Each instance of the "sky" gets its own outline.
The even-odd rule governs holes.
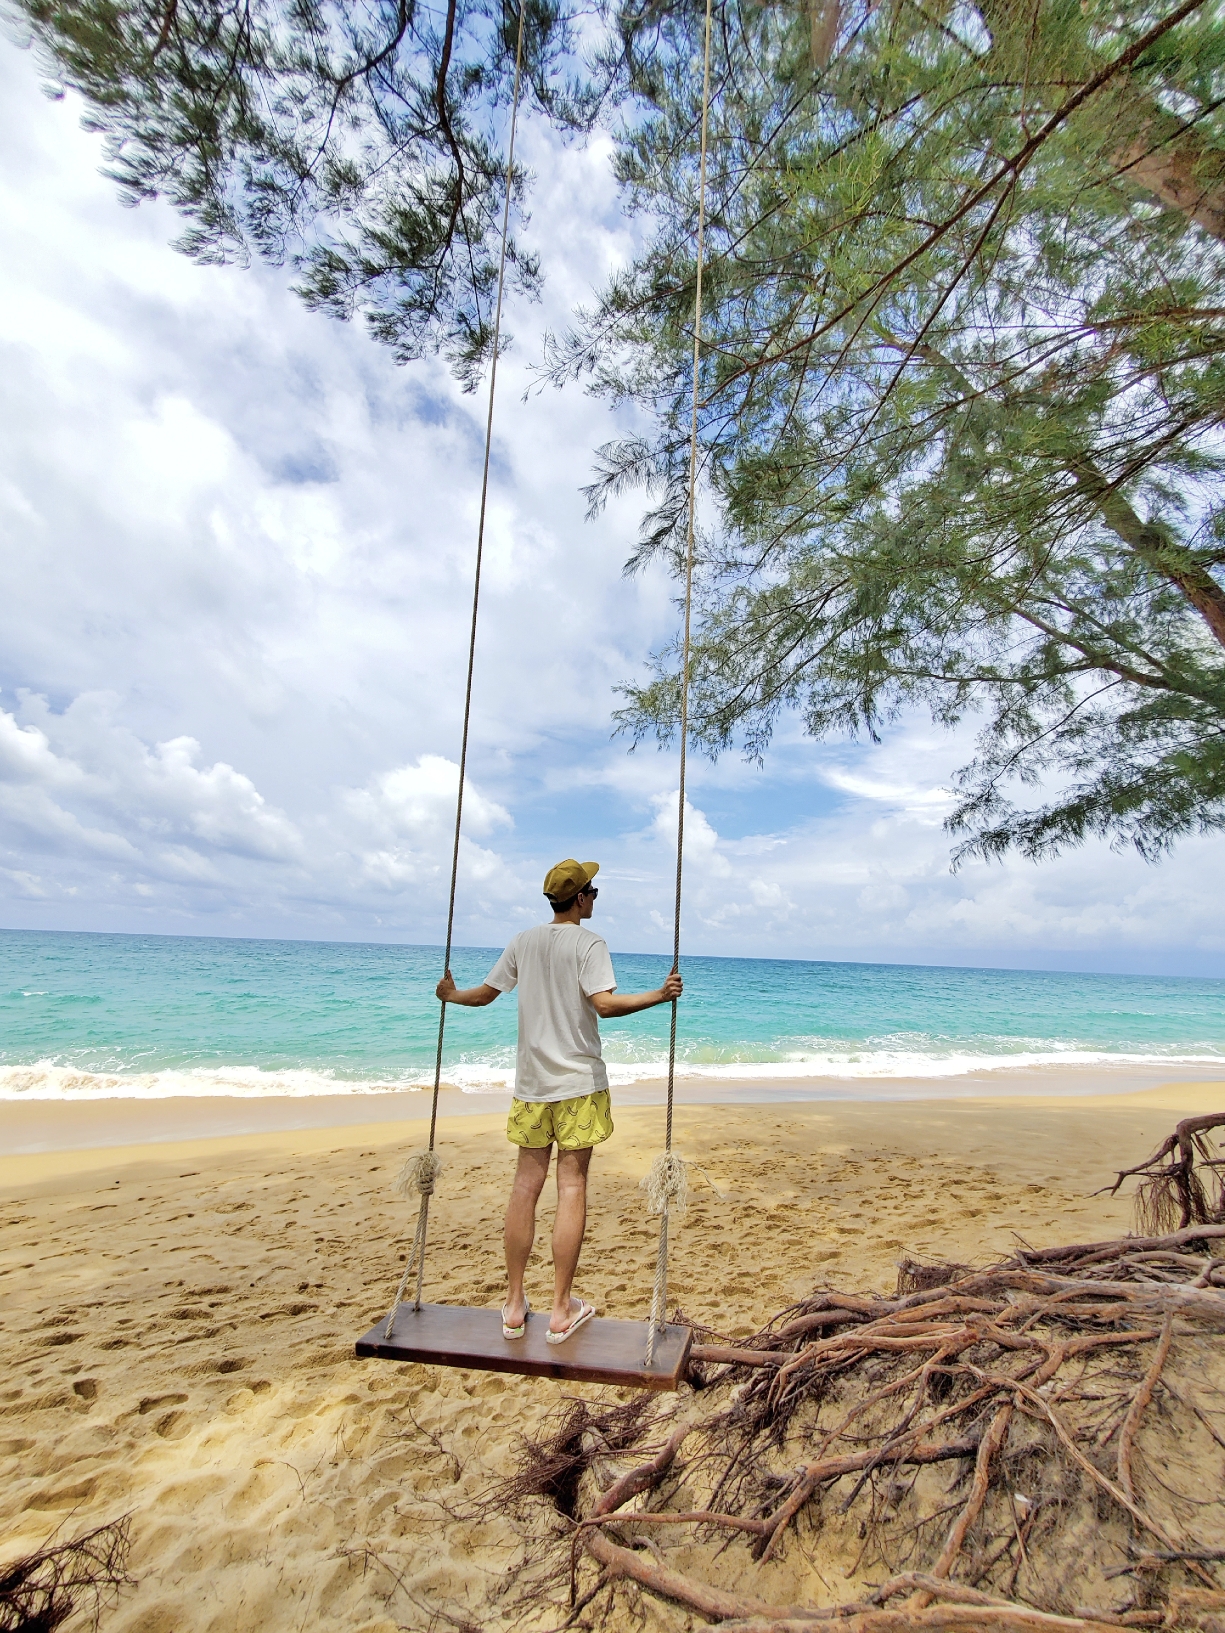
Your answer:
[[[466,397],[438,362],[396,367],[361,329],[305,312],[278,269],[198,268],[169,247],[181,224],[161,205],[122,209],[76,103],[44,96],[30,54],[0,42],[0,927],[430,943],[443,939],[482,454],[485,390]],[[675,589],[659,571],[625,579],[639,502],[628,496],[589,523],[581,493],[598,446],[633,423],[572,387],[539,389],[540,341],[634,252],[633,227],[621,215],[605,142],[564,149],[529,125],[523,147],[536,178],[528,237],[545,261],[543,302],[510,302],[513,347],[500,369],[456,933],[459,945],[494,946],[542,916],[542,875],[563,855],[601,861],[597,925],[617,952],[671,947],[677,756],[613,736],[617,686],[642,677],[648,655],[677,628]],[[1219,880],[1225,876],[1225,838],[1191,839],[1158,867],[1094,843],[1041,866],[1017,860],[949,869],[948,784],[972,743],[912,718],[874,745],[812,742],[786,721],[764,767],[690,759],[683,947],[704,954],[1225,975]]]

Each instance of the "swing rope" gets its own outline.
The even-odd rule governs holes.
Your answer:
[[[459,854],[469,737],[494,411],[505,278],[526,11],[526,0],[520,0],[504,205],[480,501],[467,670],[443,971],[450,972]],[[384,1339],[391,1340],[396,1316],[411,1278],[416,1275],[414,1310],[421,1308],[430,1200],[442,1167],[435,1150],[447,1004],[441,1002],[427,1151],[409,1156],[394,1188],[406,1197],[415,1191],[421,1198],[412,1246],[386,1324]]]
[[[679,973],[690,674],[691,618],[695,547],[695,506],[698,456],[700,347],[701,349],[707,156],[712,20],[712,0],[706,0],[705,12],[693,353],[691,422],[689,456],[681,702],[680,746],[672,973]],[[669,1043],[665,1146],[644,1183],[651,1212],[660,1214],[660,1234],[644,1365],[651,1367],[658,1333],[666,1329],[669,1210],[674,1206],[679,1216],[684,1210],[687,1191],[686,1164],[672,1149],[678,1002],[672,999]]]

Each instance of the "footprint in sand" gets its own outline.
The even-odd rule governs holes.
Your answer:
[[[58,1332],[43,1337],[41,1342],[44,1347],[62,1347],[76,1342],[84,1335],[79,1332]]]
[[[137,1409],[139,1415],[146,1415],[165,1406],[177,1406],[186,1403],[189,1398],[187,1394],[181,1393],[170,1393],[161,1395],[142,1398]]]
[[[95,1478],[91,1477],[67,1486],[48,1491],[35,1492],[27,1498],[28,1506],[32,1509],[42,1511],[74,1510],[92,1495],[97,1483]]]

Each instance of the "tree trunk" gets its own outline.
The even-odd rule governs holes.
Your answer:
[[[1151,194],[1167,208],[1177,210],[1219,241],[1225,242],[1225,164],[1218,150],[1207,148],[1196,132],[1154,106],[1129,141],[1113,154],[1121,178]]]
[[[1225,153],[1205,143],[1198,130],[1164,110],[1143,80],[1134,76],[1122,78],[1102,96],[1100,118],[1107,133],[1103,155],[1124,181],[1186,217],[1219,241],[1225,242]],[[1086,83],[1102,66],[1102,58],[1091,49],[1086,35],[1077,41],[1054,25],[1048,28],[1028,3],[1018,4],[1016,0],[977,0],[976,8],[992,40],[992,52],[1006,76],[1019,86],[1056,85],[1061,99],[1078,83]],[[1031,108],[1043,100],[1035,95]]]
[[[1186,551],[1169,541],[1158,528],[1142,520],[1127,501],[1087,459],[1069,462],[1069,468],[1082,490],[1090,497],[1106,525],[1154,571],[1175,585],[1203,620],[1218,643],[1225,648],[1225,591],[1205,568],[1186,558]]]

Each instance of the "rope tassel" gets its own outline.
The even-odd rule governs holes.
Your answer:
[[[688,1164],[676,1151],[668,1150],[656,1157],[648,1174],[640,1182],[639,1188],[646,1193],[648,1209],[651,1214],[660,1215],[673,1207],[678,1215],[683,1214],[688,1204]]]
[[[405,1290],[415,1270],[417,1277],[414,1308],[420,1310],[423,1284],[425,1251],[428,1232],[429,1203],[442,1169],[442,1162],[435,1151],[427,1150],[409,1155],[393,1185],[393,1192],[407,1200],[414,1194],[420,1195],[420,1206],[412,1244],[384,1331],[384,1341],[392,1339],[396,1316],[403,1300]]]
[[[405,1161],[392,1186],[394,1194],[406,1199],[415,1194],[425,1197],[432,1195],[442,1171],[441,1160],[434,1149],[413,1153]]]

